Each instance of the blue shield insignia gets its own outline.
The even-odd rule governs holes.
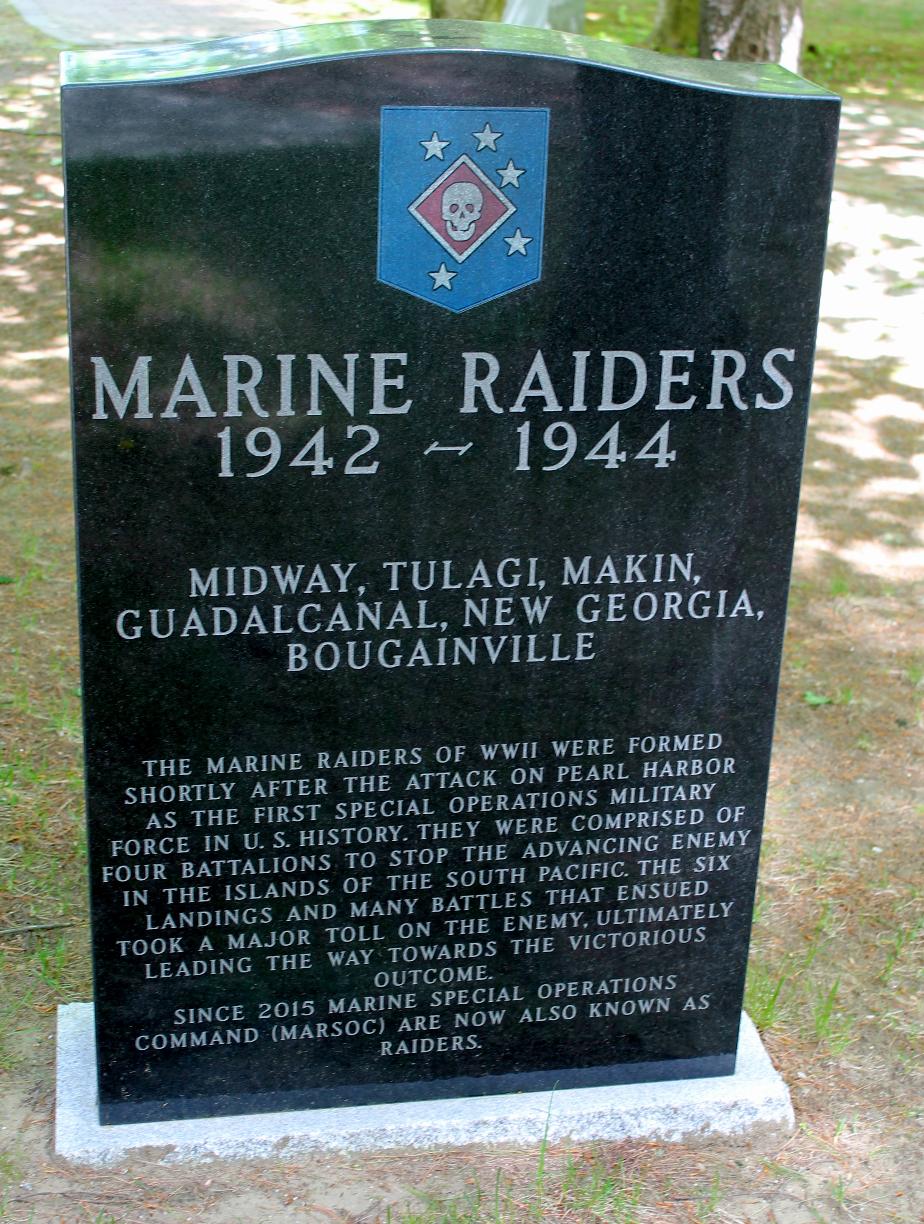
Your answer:
[[[549,111],[540,108],[388,107],[382,109],[378,249],[378,280],[457,314],[538,281],[541,276]]]

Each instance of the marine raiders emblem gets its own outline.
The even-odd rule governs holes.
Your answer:
[[[457,314],[540,280],[541,273],[549,111],[537,108],[387,107],[382,109],[379,219],[378,277],[381,281]]]
[[[516,206],[491,181],[471,158],[463,154],[414,201],[409,210],[425,229],[461,264],[516,210]]]

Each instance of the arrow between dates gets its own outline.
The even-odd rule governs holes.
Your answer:
[[[443,446],[434,441],[428,447],[423,454],[426,456],[436,452],[452,452],[462,456],[470,449],[473,444],[471,441],[465,445],[459,446]]]

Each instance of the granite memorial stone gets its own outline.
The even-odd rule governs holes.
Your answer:
[[[676,61],[582,37],[477,24],[389,23],[286,31],[184,48],[66,54],[63,96],[82,638],[100,1118],[110,1123],[726,1075],[735,1065],[808,401],[837,119],[837,99],[776,67]]]

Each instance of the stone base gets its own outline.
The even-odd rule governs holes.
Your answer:
[[[751,1020],[742,1015],[736,1071],[732,1076],[443,1100],[103,1126],[98,1123],[92,1003],[74,1003],[58,1009],[57,1095],[55,1149],[58,1155],[77,1164],[102,1165],[122,1161],[141,1149],[165,1162],[271,1157],[281,1152],[351,1150],[498,1143],[537,1144],[546,1131],[549,1141],[641,1139],[671,1141],[792,1129],[795,1120],[787,1087],[773,1067]]]

